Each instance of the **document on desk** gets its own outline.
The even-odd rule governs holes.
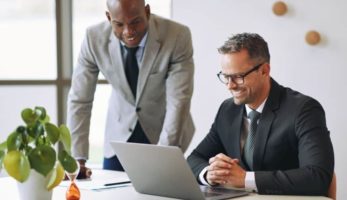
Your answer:
[[[84,190],[100,190],[113,188],[130,186],[132,184],[131,183],[128,177],[113,177],[111,178],[105,178],[102,180],[92,179],[94,178],[88,179],[80,179],[75,181],[75,182],[79,189]],[[68,181],[62,181],[62,183],[58,186],[65,187],[69,187],[70,185],[70,181],[66,180]]]

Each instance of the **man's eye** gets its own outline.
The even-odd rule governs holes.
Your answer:
[[[129,24],[131,25],[135,25],[140,23],[142,21],[139,19],[137,19],[133,21]]]
[[[123,24],[119,23],[115,23],[113,24],[117,27],[123,27]]]

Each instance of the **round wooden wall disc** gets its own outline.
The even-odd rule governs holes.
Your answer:
[[[273,6],[273,13],[278,16],[284,15],[287,11],[287,6],[284,2],[280,1],[278,1],[274,3]]]
[[[312,30],[310,32],[309,30],[306,34],[306,35],[305,39],[307,43],[311,45],[315,45],[319,43],[321,38],[320,39],[320,35],[319,32]]]

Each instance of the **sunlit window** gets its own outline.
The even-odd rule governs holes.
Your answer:
[[[57,118],[56,101],[56,90],[55,86],[2,86],[0,89],[0,97],[1,101],[0,108],[1,111],[0,116],[0,120],[1,124],[0,129],[0,142],[4,141],[10,133],[11,133],[15,130],[17,126],[25,124],[24,123],[21,117],[21,111],[25,108],[32,108],[36,106],[41,106],[45,107],[50,117],[52,122],[56,123]]]
[[[0,81],[14,82],[16,84],[20,81],[24,80],[29,81],[35,81],[50,80],[52,83],[57,78],[56,37],[55,2],[46,0],[0,0]],[[0,118],[1,123],[0,130],[0,142],[6,139],[9,134],[19,125],[23,124],[20,114],[23,108],[27,107],[32,108],[35,106],[44,106],[50,114],[52,121],[56,122],[57,116],[56,88],[53,84],[49,85],[42,85],[38,84],[34,86],[24,85],[11,85],[7,83],[2,83],[0,89],[0,111],[1,109]]]
[[[35,79],[56,79],[56,62],[56,39],[55,8],[54,1],[42,0],[0,0],[0,31],[1,35],[0,40],[0,53],[1,57],[0,68],[0,79],[4,80]]]

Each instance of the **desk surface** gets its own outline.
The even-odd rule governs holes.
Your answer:
[[[141,200],[172,200],[172,198],[168,198],[137,193],[131,185],[123,187],[116,188],[112,188],[95,191],[93,190],[81,190],[81,200],[94,200],[98,199],[101,200],[114,199]],[[262,195],[252,194],[242,197],[232,199],[234,200],[276,200],[280,199],[287,200],[327,200],[330,198],[324,197],[319,197],[297,196],[287,196],[267,195]],[[16,182],[13,178],[6,177],[0,178],[0,182],[1,200],[15,200],[19,199]],[[109,180],[113,177],[116,179],[126,177],[126,173],[112,171],[102,170],[93,170],[93,174],[92,178],[91,183],[100,181],[106,178]],[[65,199],[65,194],[67,187],[58,186],[54,189],[53,196],[53,200],[60,200]],[[3,194],[6,193],[6,195]]]

